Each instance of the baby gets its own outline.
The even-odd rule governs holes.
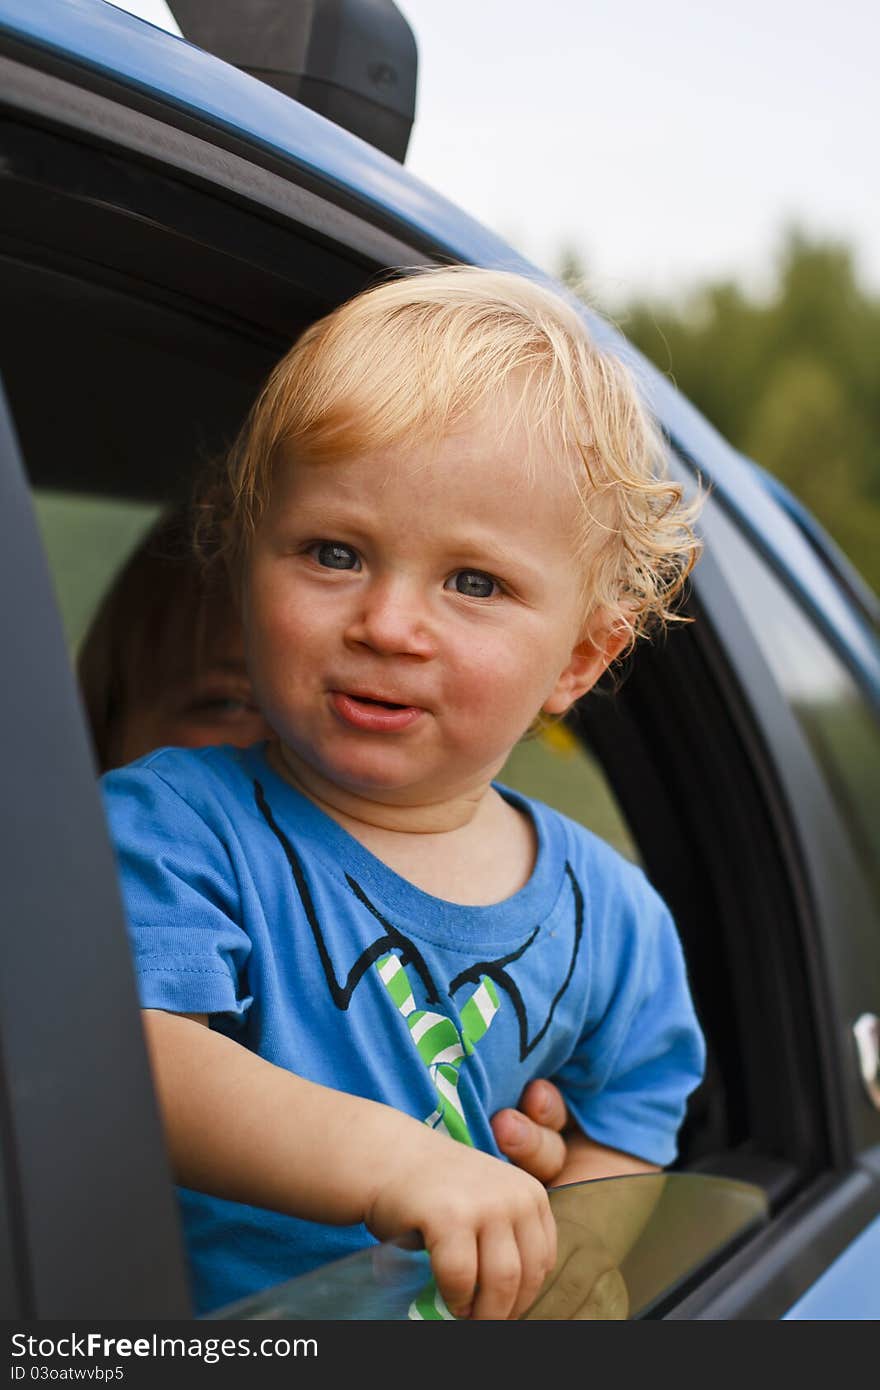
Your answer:
[[[545,1189],[533,1176],[501,1161],[490,1119],[538,1076],[556,1080],[573,1121],[558,1182],[648,1170],[671,1161],[686,1098],[700,1078],[704,1055],[673,922],[641,872],[579,826],[493,782],[514,744],[539,716],[560,717],[673,601],[696,555],[691,512],[662,472],[663,448],[621,363],[596,349],[576,311],[551,291],[516,275],[458,267],[410,275],[370,289],[308,329],[274,371],[204,508],[241,599],[247,665],[260,711],[277,737],[252,749],[164,750],[104,779],[155,1075],[181,1198],[198,1310],[214,1308],[380,1239],[418,1231],[430,1255],[438,1293],[419,1316],[520,1317],[555,1264],[556,1237]]]

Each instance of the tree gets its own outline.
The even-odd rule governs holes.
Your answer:
[[[795,228],[785,233],[778,256],[775,283],[766,299],[751,298],[734,280],[703,285],[678,305],[640,300],[615,315],[629,337],[735,445],[778,476],[810,509],[873,586],[880,589],[880,301],[861,285],[852,251],[840,242],[814,239]],[[568,250],[568,267],[577,260]]]

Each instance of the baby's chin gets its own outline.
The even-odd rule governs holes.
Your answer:
[[[297,750],[279,744],[279,769],[298,789],[331,815],[361,822],[379,829],[400,830],[411,834],[431,833],[458,828],[472,819],[476,807],[491,790],[491,776],[482,771],[470,786],[454,788],[426,779],[424,783],[414,783],[411,777],[397,777],[386,767],[379,771],[369,767],[328,768],[302,757]]]

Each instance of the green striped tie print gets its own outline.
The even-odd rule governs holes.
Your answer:
[[[440,1129],[459,1141],[473,1146],[459,1094],[460,1066],[489,1028],[499,1008],[499,999],[494,983],[485,976],[461,1009],[461,1034],[450,1018],[430,1011],[417,1009],[411,985],[404,966],[396,955],[390,954],[375,962],[378,973],[393,1002],[405,1020],[419,1055],[431,1076],[438,1099],[438,1107],[425,1121],[430,1127]]]
[[[461,1034],[449,1017],[416,1008],[413,992],[405,968],[397,956],[390,954],[376,961],[377,971],[388,993],[407,1024],[412,1041],[432,1080],[438,1101],[437,1108],[423,1122],[459,1142],[473,1146],[459,1091],[460,1066],[489,1028],[499,1008],[499,998],[493,982],[485,976],[461,1009]],[[447,1320],[453,1317],[432,1279],[409,1307],[409,1318],[419,1320]]]
[[[474,1046],[486,1032],[499,1008],[499,999],[494,983],[484,976],[475,992],[466,1002],[461,1010],[462,1030],[462,1038],[465,1051],[469,1054],[474,1050]]]
[[[456,1320],[454,1316],[449,1310],[433,1279],[425,1287],[411,1304],[408,1313],[408,1319],[413,1320]]]

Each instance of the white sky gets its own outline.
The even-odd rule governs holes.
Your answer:
[[[787,222],[846,239],[856,248],[865,281],[880,289],[880,76],[880,4],[873,0],[691,0],[396,0],[416,34],[420,60],[418,110],[406,165],[546,268],[555,269],[562,245],[575,247],[585,261],[591,293],[607,305],[644,290],[670,296],[707,276],[737,275],[760,287]],[[123,7],[158,16],[164,0],[127,0]]]

